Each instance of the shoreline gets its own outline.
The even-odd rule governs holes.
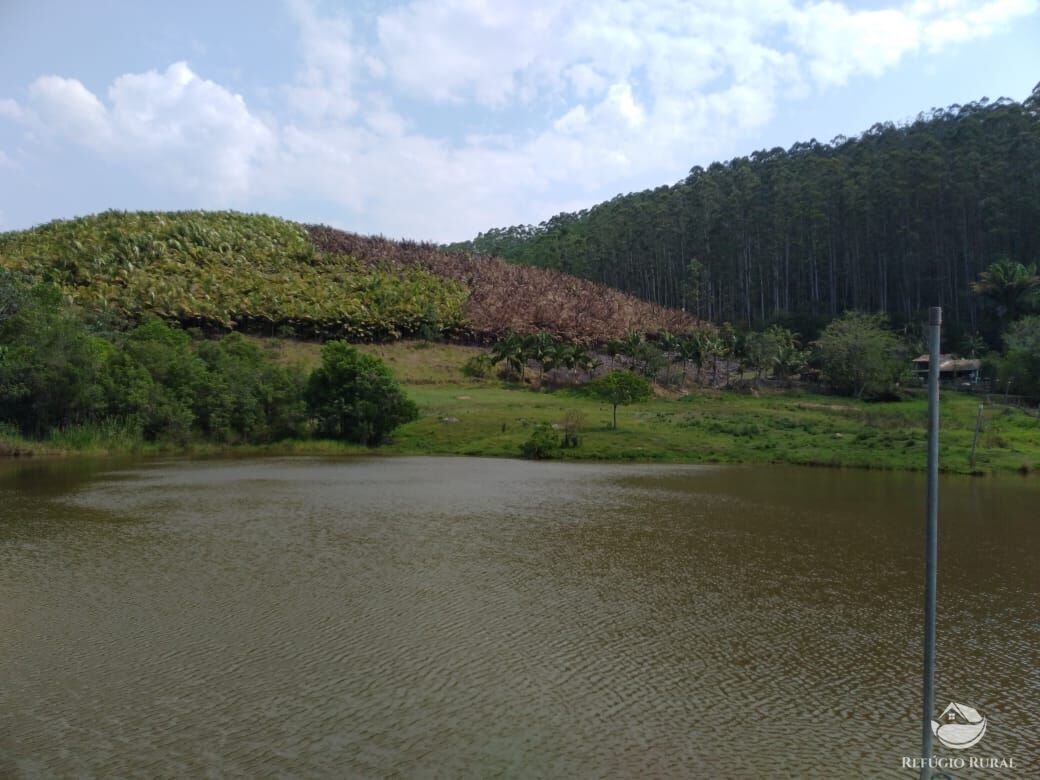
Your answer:
[[[224,444],[200,440],[183,443],[143,441],[136,431],[106,422],[66,428],[39,442],[0,427],[0,460],[31,458],[157,456],[232,457],[299,455],[312,456],[467,456],[520,458],[522,446],[539,430],[551,425],[559,437],[565,420],[576,420],[577,448],[557,449],[551,458],[574,462],[715,465],[783,465],[922,473],[926,467],[927,398],[917,391],[897,401],[870,402],[821,393],[805,387],[714,389],[692,382],[673,392],[663,392],[648,401],[618,408],[618,430],[612,430],[612,408],[571,384],[541,389],[491,378],[465,377],[462,366],[482,349],[457,345],[400,342],[362,348],[384,360],[420,411],[420,418],[396,429],[386,444],[374,449],[341,441],[300,438],[262,444]],[[1035,411],[999,404],[987,404],[972,469],[971,463],[980,396],[944,390],[941,411],[940,472],[963,475],[1031,475],[1040,470],[1040,422]],[[260,340],[279,363],[316,366],[321,346],[284,339]]]
[[[424,450],[403,448],[392,442],[377,448],[370,448],[334,440],[294,441],[265,444],[238,444],[222,445],[203,443],[180,447],[148,444],[141,447],[122,448],[82,449],[51,447],[45,442],[24,441],[14,444],[7,440],[0,440],[0,463],[73,459],[110,460],[130,458],[148,460],[169,458],[198,459],[274,458],[287,457],[371,458],[389,459],[418,457],[445,458],[461,457],[500,460],[526,460],[518,453],[457,452],[438,449]],[[545,463],[717,466],[770,466],[921,474],[926,471],[925,464],[915,467],[881,462],[875,463],[785,459],[753,460],[680,458],[567,454],[538,461]],[[1019,468],[962,470],[940,466],[940,475],[963,477],[1014,477],[1027,478],[1038,472]]]

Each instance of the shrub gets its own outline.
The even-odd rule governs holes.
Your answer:
[[[1000,363],[999,377],[1002,387],[1009,387],[1016,393],[1040,398],[1040,316],[1029,316],[1012,324],[1004,338],[1007,349],[1006,357]]]
[[[559,456],[558,442],[551,426],[543,424],[536,427],[532,432],[528,440],[521,445],[521,453],[524,458],[536,460],[551,459]]]
[[[323,435],[370,445],[378,445],[395,427],[418,418],[418,410],[414,403],[406,397],[389,370],[378,357],[361,354],[352,346],[340,340],[324,345],[321,366],[313,371],[307,383],[306,396],[309,409],[316,419],[319,430]]]
[[[815,358],[819,362],[823,378],[835,392],[857,398],[881,398],[894,394],[899,382],[908,370],[907,350],[895,335],[884,327],[883,317],[850,310],[829,324],[815,343]]]
[[[567,411],[562,419],[561,424],[563,431],[563,436],[560,443],[561,448],[574,448],[578,447],[580,443],[578,433],[580,429],[585,423],[585,416],[579,411],[571,409]]]
[[[475,378],[486,378],[491,375],[493,368],[493,364],[489,355],[483,353],[470,357],[462,366],[462,372],[465,376]]]

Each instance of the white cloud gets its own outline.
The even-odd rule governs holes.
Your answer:
[[[176,62],[165,70],[119,76],[101,98],[74,79],[46,75],[31,84],[24,104],[0,99],[0,112],[45,136],[77,143],[106,159],[126,163],[202,201],[248,204],[253,197],[318,200],[344,210],[343,223],[361,230],[439,240],[463,237],[490,226],[525,221],[611,195],[627,181],[663,182],[679,178],[694,160],[734,153],[733,144],[772,120],[780,99],[838,88],[854,79],[879,76],[913,53],[925,53],[998,31],[1038,6],[1035,0],[917,0],[858,11],[834,0],[798,4],[792,0],[585,0],[569,3],[541,0],[411,0],[369,17],[355,8],[350,16],[321,13],[310,0],[286,0],[299,36],[299,61],[290,85],[258,85],[278,105],[271,118],[257,116],[241,96]]]
[[[301,42],[301,64],[296,83],[288,89],[291,106],[311,119],[330,118],[342,120],[354,114],[358,106],[355,94],[357,82],[366,72],[379,73],[383,68],[382,63],[366,54],[354,37],[352,21],[343,17],[320,16],[308,0],[289,0],[288,4],[291,16],[298,26]]]
[[[951,44],[991,35],[1020,17],[1037,12],[1037,0],[997,0],[981,5],[971,0],[920,0],[902,6],[876,10],[851,10],[841,3],[827,0],[810,4],[792,14],[789,26],[791,37],[799,54],[805,59],[810,73],[820,86],[844,85],[851,78],[862,75],[877,76],[894,66],[906,55],[923,50],[937,51]]]
[[[645,111],[634,98],[632,88],[627,82],[612,84],[602,105],[604,111],[615,115],[633,128],[639,128],[645,123],[646,119]]]
[[[21,108],[17,102],[11,99],[0,99],[0,117],[5,117],[14,120],[18,120],[22,118],[23,112]]]
[[[471,99],[485,106],[500,107],[513,100],[528,101],[541,89],[550,86],[559,79],[560,62],[555,53],[558,31],[571,25],[569,13],[560,2],[504,0],[415,0],[380,15],[376,27],[380,59],[387,64],[387,73],[399,87],[418,97],[456,103]]]
[[[89,148],[109,160],[144,166],[146,170],[181,190],[201,194],[210,202],[221,203],[248,193],[255,165],[262,154],[274,151],[275,133],[249,111],[242,97],[213,82],[198,77],[185,62],[177,62],[165,70],[123,75],[114,80],[107,92],[107,105],[77,80],[51,76],[40,77],[30,85],[28,92],[33,124],[58,137],[66,138]]]
[[[30,103],[41,122],[51,132],[71,138],[87,145],[99,147],[111,140],[112,134],[107,111],[98,98],[77,80],[53,76],[42,76],[32,83],[28,90]]]
[[[562,116],[553,123],[554,130],[564,134],[570,134],[579,132],[588,125],[589,119],[589,115],[584,105],[580,104],[569,110]]]

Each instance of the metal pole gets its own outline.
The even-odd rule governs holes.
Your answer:
[[[932,307],[929,311],[928,435],[928,480],[927,503],[925,587],[925,612],[922,723],[922,752],[923,764],[920,776],[922,780],[929,780],[933,775],[929,765],[932,755],[932,739],[931,721],[934,711],[934,681],[935,659],[937,555],[938,493],[939,389],[940,340],[942,314],[941,307]]]

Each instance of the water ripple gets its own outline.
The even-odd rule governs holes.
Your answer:
[[[228,777],[724,777],[903,776],[899,758],[916,750],[920,660],[919,481],[896,475],[803,470],[571,465],[452,459],[354,461],[284,460],[161,464],[66,482],[55,496],[0,483],[8,513],[0,527],[0,776]],[[1033,712],[1040,686],[1039,532],[1031,516],[1035,495],[994,483],[984,501],[958,499],[975,484],[949,482],[941,545],[939,696],[972,703],[991,718],[985,755],[1012,755],[1028,775],[1040,759]]]

